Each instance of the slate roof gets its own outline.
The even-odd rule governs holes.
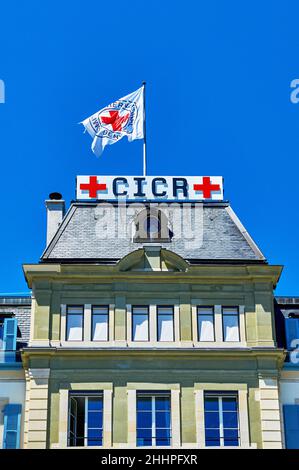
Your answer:
[[[31,305],[31,295],[0,295],[0,316],[11,314],[17,318],[18,325],[17,344],[17,349],[20,349],[22,347],[27,346],[30,336]]]
[[[172,229],[174,234],[171,242],[162,242],[161,246],[176,253],[191,263],[222,262],[266,262],[265,258],[237,217],[228,203],[203,203],[202,215],[191,208],[193,231],[196,237],[190,242],[180,236],[177,224],[176,217],[180,215],[184,204],[174,206],[172,215],[173,221]],[[122,238],[117,237],[113,229],[119,221],[118,207],[113,206],[106,225],[103,231],[102,216],[103,203],[91,203],[73,202],[69,210],[65,216],[57,232],[43,254],[41,260],[43,262],[82,262],[115,263],[129,253],[143,246],[143,243],[137,243],[133,241],[132,233],[123,234]],[[131,214],[125,222],[120,221],[120,227],[127,226],[133,226],[137,213],[141,210],[129,205]],[[102,236],[105,231],[106,237]]]

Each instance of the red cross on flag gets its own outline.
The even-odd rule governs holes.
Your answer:
[[[84,126],[86,131],[90,134],[93,139],[92,146],[92,150],[97,156],[101,155],[106,145],[113,144],[126,136],[129,141],[144,138],[144,86],[134,92],[112,103],[81,122]]]

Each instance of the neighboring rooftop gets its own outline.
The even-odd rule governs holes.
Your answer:
[[[31,294],[23,294],[25,293],[17,294],[11,294],[0,294],[0,315],[5,316],[14,316],[17,318],[18,326],[17,345],[17,349],[27,345],[29,341],[30,335],[31,302]]]
[[[31,293],[26,294],[24,293],[19,293],[21,294],[15,293],[7,293],[3,294],[0,294],[0,305],[31,305]]]
[[[281,305],[291,305],[298,306],[299,308],[299,296],[293,296],[295,297],[290,296],[286,296],[280,297],[282,296],[276,296],[275,298],[278,304]]]

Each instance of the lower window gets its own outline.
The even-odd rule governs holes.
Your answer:
[[[205,442],[206,446],[240,446],[239,430],[238,407],[238,398],[237,393],[226,392],[205,393],[204,398],[205,426]]]
[[[87,394],[80,392],[76,393],[71,393],[69,400],[69,418],[68,441],[68,446],[74,447],[83,446],[102,446],[103,442],[103,397],[102,393]]]
[[[137,446],[171,446],[171,408],[170,395],[165,393],[153,393],[141,392],[137,394]]]

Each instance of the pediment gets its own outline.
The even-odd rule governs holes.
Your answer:
[[[189,264],[182,257],[171,251],[154,245],[152,246],[148,245],[140,249],[134,251],[124,257],[118,262],[117,267],[118,271],[146,271],[144,272],[152,271],[175,272],[184,272],[188,270]]]

